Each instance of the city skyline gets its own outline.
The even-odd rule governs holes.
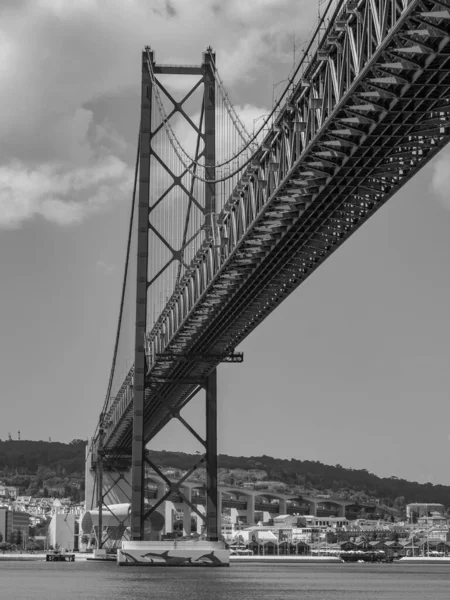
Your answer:
[[[194,6],[183,1],[130,2],[126,12],[118,2],[81,1],[72,6],[55,0],[23,1],[2,3],[0,55],[8,58],[0,69],[1,95],[5,110],[0,117],[0,242],[2,291],[0,295],[0,376],[3,398],[0,439],[21,430],[21,437],[69,440],[93,435],[106,393],[120,300],[138,126],[141,48],[150,43],[160,63],[200,63],[201,53],[211,43],[229,96],[249,127],[270,109],[275,88],[288,75],[293,63],[293,40],[299,48],[316,22],[318,4],[288,0],[240,3],[233,0],[224,6],[209,0]],[[237,348],[244,352],[244,365],[222,365],[219,369],[219,453],[234,455],[295,458],[366,469],[382,477],[396,476],[414,481],[450,484],[446,467],[450,446],[449,369],[450,339],[448,258],[450,251],[450,153],[445,149],[356,233]],[[194,452],[200,447],[176,422],[163,430],[148,447]],[[198,397],[186,409],[186,418],[195,426],[204,418]]]

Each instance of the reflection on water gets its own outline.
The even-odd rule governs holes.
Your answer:
[[[297,600],[448,600],[450,596],[450,565],[431,565],[363,564],[309,565],[302,564],[280,565],[232,565],[228,568],[213,569],[209,568],[118,567],[114,564],[85,562],[74,563],[16,562],[0,562],[0,600],[122,600],[270,600],[274,599]]]

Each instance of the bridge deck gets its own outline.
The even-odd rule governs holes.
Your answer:
[[[206,245],[170,301],[149,339],[147,385],[145,413],[145,439],[149,442],[192,397],[199,386],[197,380],[202,379],[325,260],[435,155],[450,140],[450,12],[443,10],[444,1],[413,0],[401,3],[381,2],[377,5],[402,6],[396,16],[385,15],[383,31],[372,24],[378,38],[367,56],[352,46],[361,20],[355,12],[346,11],[346,25],[342,28],[342,17],[331,23],[324,43],[303,79],[299,82],[219,218],[218,242]],[[132,392],[126,384],[125,391],[108,416],[105,432],[105,448],[118,450],[130,449],[132,425]]]

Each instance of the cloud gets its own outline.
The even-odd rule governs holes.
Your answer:
[[[32,170],[26,168],[23,164],[16,162],[0,167],[0,227],[15,228],[22,222],[39,215],[48,221],[61,225],[70,225],[82,222],[86,217],[104,210],[112,203],[130,195],[133,174],[127,165],[115,157],[109,157],[90,166],[66,171],[62,167],[44,165]]]
[[[177,12],[170,0],[166,0],[165,5],[166,12],[169,17],[175,17],[177,14]]]
[[[431,181],[431,185],[439,200],[445,208],[450,209],[450,151],[447,147],[438,155],[437,160],[433,162],[433,169]]]
[[[150,43],[155,50],[157,62],[172,64],[200,64],[202,52],[212,43],[216,52],[217,63],[231,98],[241,104],[250,102],[240,92],[272,69],[280,69],[284,77],[290,69],[286,56],[294,28],[300,38],[310,26],[316,8],[307,0],[230,0],[219,5],[216,0],[78,0],[74,3],[64,0],[2,1],[0,27],[0,139],[0,226],[13,227],[37,215],[60,225],[77,223],[107,207],[127,178],[134,159],[136,129],[139,117],[140,59],[142,48]],[[108,175],[112,163],[121,166],[121,177]],[[81,190],[78,186],[81,173],[87,178]],[[268,82],[265,98],[270,98],[272,90]],[[252,93],[257,97],[264,95],[253,86]],[[175,88],[183,83],[174,79]],[[110,105],[118,108],[108,113]],[[252,104],[266,104],[264,100]]]
[[[107,263],[102,260],[98,260],[96,263],[96,267],[105,274],[109,275],[113,273],[116,267],[115,265]]]

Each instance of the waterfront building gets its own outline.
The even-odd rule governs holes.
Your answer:
[[[417,518],[417,527],[447,527],[447,522],[448,524],[447,518],[437,511],[432,512],[425,515],[421,516]]]
[[[305,522],[306,527],[323,528],[328,528],[330,527],[334,529],[341,528],[345,528],[349,525],[349,521],[344,517],[334,517],[330,516],[328,517],[304,515],[300,518]]]
[[[78,536],[78,519],[80,515],[80,505],[71,506],[65,502],[55,498],[51,510],[51,519],[48,534],[48,541],[49,545],[54,547],[58,546],[63,549],[72,550],[77,546],[75,538]]]
[[[3,537],[3,541],[9,542],[11,539],[13,531],[19,530],[22,534],[22,539],[28,539],[30,519],[29,514],[24,512],[11,510],[7,507],[0,507],[0,533]]]
[[[0,533],[3,541],[8,541],[8,537],[9,537],[12,531],[12,521],[9,517],[10,510],[6,507],[0,507]]]
[[[443,516],[445,513],[445,509],[444,505],[436,503],[411,503],[406,506],[406,515],[409,522],[411,522],[423,516],[427,516],[433,512],[436,512]]]
[[[450,542],[450,534],[449,529],[448,527],[445,527],[441,528],[433,528],[428,531],[428,536],[430,539],[434,539],[439,540],[445,542]]]

